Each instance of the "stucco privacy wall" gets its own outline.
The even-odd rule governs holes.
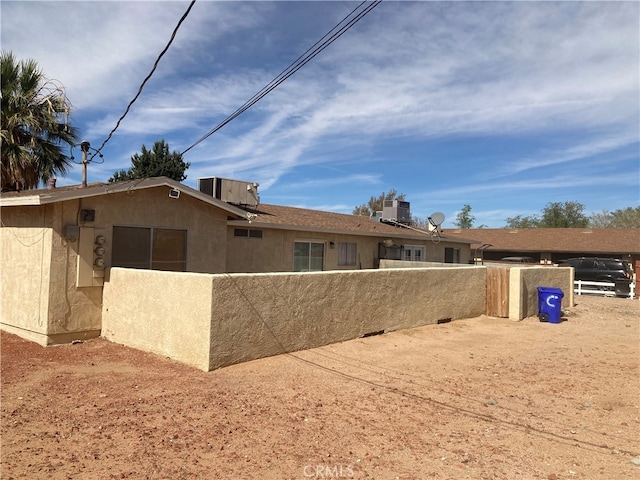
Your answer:
[[[562,308],[572,307],[574,303],[574,269],[570,267],[512,267],[510,271],[509,284],[509,319],[519,320],[538,314],[538,287],[552,287],[561,289],[564,294],[562,301]]]
[[[212,287],[213,276],[206,274],[111,268],[109,278],[104,287],[102,317],[102,336],[111,341],[172,358],[206,371],[209,367],[209,344],[212,310]]]
[[[484,267],[468,268],[369,270],[339,272],[202,275],[122,269],[113,268],[109,281],[105,283],[103,311],[103,335],[113,341],[168,356],[205,370],[209,370],[253,359],[320,346],[359,337],[372,332],[389,331],[435,323],[439,320],[474,317],[483,314],[486,308],[486,276]]]

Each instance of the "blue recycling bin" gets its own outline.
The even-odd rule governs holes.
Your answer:
[[[564,294],[561,289],[552,287],[538,287],[538,317],[540,321],[546,321],[550,323],[560,323],[562,310],[561,308],[562,300]]]

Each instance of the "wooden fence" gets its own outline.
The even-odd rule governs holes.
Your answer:
[[[509,291],[510,267],[492,267],[487,269],[487,284],[486,295],[487,311],[486,313],[488,316],[509,318]]]

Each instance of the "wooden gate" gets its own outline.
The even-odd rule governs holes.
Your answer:
[[[487,287],[486,291],[487,297],[487,314],[488,316],[509,318],[509,277],[510,267],[489,267],[487,270]]]

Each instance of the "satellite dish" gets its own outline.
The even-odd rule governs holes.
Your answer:
[[[433,226],[437,228],[438,227],[444,222],[445,218],[444,214],[440,212],[435,212],[430,217],[429,215],[428,220]]]

